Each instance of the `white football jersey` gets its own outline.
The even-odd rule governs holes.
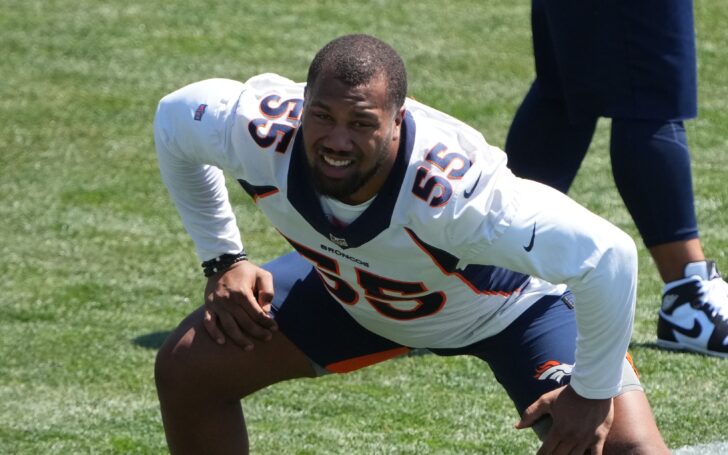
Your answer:
[[[592,399],[613,396],[618,392],[623,359],[630,339],[636,288],[636,254],[633,241],[620,230],[549,187],[515,177],[506,166],[506,154],[487,143],[479,132],[448,115],[407,98],[406,110],[398,158],[382,189],[361,214],[345,228],[330,221],[310,180],[299,127],[303,108],[303,85],[269,73],[242,83],[218,78],[192,84],[165,97],[160,103],[155,121],[155,139],[163,177],[202,260],[243,249],[239,231],[228,200],[222,171],[235,178],[291,245],[314,265],[333,297],[364,327],[384,337],[410,347],[449,348],[465,346],[501,331],[542,296],[562,294],[568,285],[576,297],[578,340],[572,383],[577,392]]]

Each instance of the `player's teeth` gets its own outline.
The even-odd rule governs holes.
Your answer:
[[[349,165],[351,162],[351,160],[338,160],[331,158],[327,156],[323,156],[324,161],[331,166],[342,167]]]

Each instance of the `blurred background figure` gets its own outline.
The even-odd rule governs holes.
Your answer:
[[[610,152],[613,176],[618,190],[656,264],[664,285],[657,330],[659,346],[728,357],[728,284],[722,279],[714,261],[706,259],[701,243],[695,213],[689,150],[683,121],[697,116],[697,73],[692,0],[532,0],[532,27],[536,77],[513,120],[505,146],[511,169],[519,176],[539,181],[567,193],[589,147],[599,117],[611,118]]]

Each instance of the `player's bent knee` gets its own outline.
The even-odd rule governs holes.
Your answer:
[[[200,344],[207,345],[212,343],[200,343],[201,329],[202,312],[198,311],[193,313],[178,326],[167,338],[158,352],[155,361],[155,382],[160,395],[164,392],[168,394],[184,394],[196,390],[207,381],[214,379],[214,375],[209,374],[208,367],[201,359],[206,358],[198,352],[201,348]]]
[[[644,392],[637,390],[633,390],[624,393],[615,398],[615,414],[614,421],[605,445],[604,454],[670,454],[669,450],[663,440]]]
[[[170,393],[176,389],[183,388],[189,374],[193,372],[183,364],[180,358],[182,353],[178,347],[180,340],[174,331],[167,339],[158,352],[155,361],[154,375],[157,388],[160,392],[165,392]]]
[[[288,379],[316,376],[314,369],[306,356],[281,333],[276,332],[271,340],[264,342],[255,340],[252,352],[244,350],[229,340],[224,345],[219,345],[207,334],[202,322],[202,314],[199,310],[185,320],[167,339],[158,352],[155,364],[155,379],[160,397],[179,397],[179,399],[190,400],[203,395],[206,400],[221,401],[238,400],[272,384]]]

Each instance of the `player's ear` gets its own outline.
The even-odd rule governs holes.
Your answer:
[[[395,141],[399,140],[401,127],[405,114],[405,110],[404,105],[398,109],[395,115],[394,120],[394,130],[392,136],[392,140]]]
[[[305,116],[310,99],[309,101],[310,90],[308,88],[308,86],[304,86],[303,99],[303,115]]]
[[[394,118],[395,126],[399,127],[402,123],[404,118],[405,113],[405,109],[403,105],[402,107],[400,107],[396,113]]]
[[[397,113],[397,115],[395,120],[399,126],[402,122],[404,118],[405,112],[405,107],[403,106],[402,105]]]

